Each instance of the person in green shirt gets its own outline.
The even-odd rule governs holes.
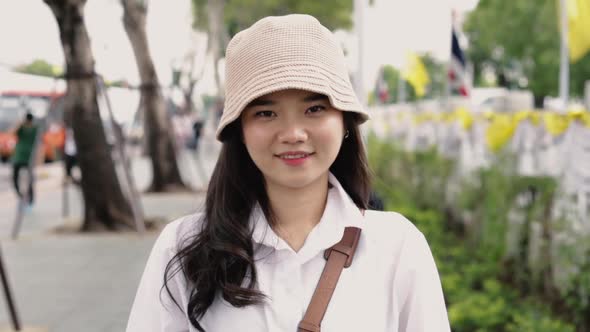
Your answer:
[[[38,128],[33,120],[33,116],[31,113],[27,113],[24,121],[14,132],[17,137],[17,142],[12,159],[13,165],[13,180],[15,191],[19,197],[24,197],[19,188],[19,174],[21,169],[24,168],[29,170],[28,202],[31,206],[34,200],[33,181],[33,173],[32,168],[29,168],[29,164],[32,156],[36,139]]]

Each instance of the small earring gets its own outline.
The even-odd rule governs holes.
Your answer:
[[[345,134],[344,139],[348,138],[349,136],[349,130],[347,130]]]

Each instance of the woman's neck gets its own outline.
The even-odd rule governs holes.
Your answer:
[[[276,223],[273,228],[277,234],[291,246],[296,252],[300,249],[311,231],[319,222],[323,214],[326,205],[328,190],[328,175],[326,174],[304,188],[293,189],[275,185],[269,183],[267,186],[267,191],[270,203]]]

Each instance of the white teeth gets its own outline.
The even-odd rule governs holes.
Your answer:
[[[283,159],[294,159],[303,158],[307,156],[307,154],[299,154],[295,155],[284,155],[280,157]]]

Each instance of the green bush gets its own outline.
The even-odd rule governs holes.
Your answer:
[[[503,297],[493,297],[483,292],[472,292],[466,294],[462,299],[457,302],[450,305],[448,309],[449,318],[454,332],[483,331],[501,331],[504,325],[508,320],[510,316],[510,304],[505,301]]]
[[[456,332],[512,332],[518,331],[563,332],[576,331],[574,326],[563,321],[548,309],[552,306],[544,298],[541,290],[551,285],[544,284],[545,280],[532,272],[528,265],[529,232],[522,232],[518,238],[518,250],[514,257],[507,256],[506,239],[509,228],[509,212],[514,211],[518,212],[525,229],[529,229],[532,223],[539,222],[546,228],[549,224],[548,214],[556,188],[555,180],[544,177],[527,177],[517,176],[514,171],[514,158],[508,155],[499,155],[489,168],[478,172],[471,179],[461,179],[455,173],[455,163],[440,156],[435,149],[412,153],[406,152],[394,144],[381,141],[374,136],[368,136],[369,163],[374,174],[374,188],[383,199],[387,210],[394,210],[403,214],[417,226],[428,240],[440,274],[452,329]],[[560,299],[569,311],[560,311],[563,317],[573,318],[573,323],[580,327],[588,323],[586,316],[590,316],[590,272],[584,276],[580,273]],[[456,190],[449,191],[450,186]]]
[[[549,313],[544,310],[539,309],[533,306],[529,306],[522,310],[513,313],[511,322],[506,325],[506,332],[575,332],[575,327],[572,325],[556,319],[552,318]]]

